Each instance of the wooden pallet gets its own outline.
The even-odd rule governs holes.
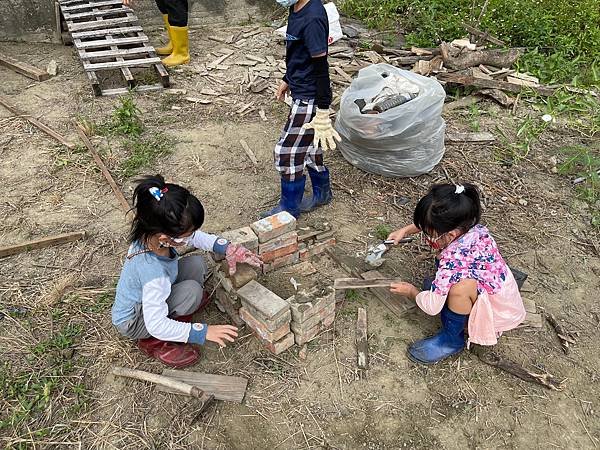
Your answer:
[[[66,27],[82,61],[84,69],[91,83],[95,95],[100,96],[123,94],[134,88],[138,91],[151,91],[169,87],[169,75],[139,23],[132,9],[123,5],[122,0],[56,0],[62,17],[57,20],[64,20]],[[102,89],[97,72],[117,69],[128,86],[122,88]],[[160,79],[160,84],[141,84],[133,75],[131,68],[153,68]]]

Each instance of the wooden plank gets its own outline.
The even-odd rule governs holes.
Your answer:
[[[122,7],[107,9],[99,10],[95,7],[90,11],[75,13],[63,12],[64,17],[67,21],[71,21],[75,19],[91,18],[98,17],[108,17],[122,14],[133,13],[133,10],[124,6],[120,6]]]
[[[339,278],[334,280],[334,289],[338,290],[357,289],[364,289],[381,287],[388,288],[390,287],[392,283],[400,282],[402,280],[396,279],[389,279],[381,277],[379,278],[370,278],[366,279],[352,278]]]
[[[154,48],[151,46],[144,46],[133,48],[123,49],[119,49],[114,43],[109,50],[95,51],[79,50],[79,54],[82,61],[86,61],[91,60],[98,58],[114,58],[134,55],[149,54],[154,52]]]
[[[124,88],[118,88],[104,89],[100,92],[102,96],[107,96],[127,94],[129,92],[129,88],[122,87]],[[163,88],[162,84],[153,84],[151,85],[139,85],[135,87],[136,92],[148,92],[153,91],[162,90]]]
[[[248,380],[242,377],[216,375],[210,374],[187,371],[171,369],[163,369],[162,375],[174,380],[181,381],[200,388],[206,393],[214,395],[215,399],[225,401],[229,401],[237,403],[242,403],[247,388]],[[178,393],[165,387],[159,387],[159,391]]]
[[[83,64],[86,71],[95,71],[100,70],[115,69],[123,67],[129,67],[150,66],[161,62],[160,58],[156,57],[150,57],[152,58],[133,59],[129,60],[97,63],[84,62]]]
[[[358,308],[357,314],[356,331],[356,335],[355,339],[356,343],[357,359],[357,367],[363,371],[369,369],[369,349],[368,344],[367,321],[367,312],[365,308]]]
[[[97,48],[107,48],[113,45],[123,45],[140,44],[149,42],[149,38],[143,34],[142,36],[119,38],[113,38],[109,36],[107,39],[102,39],[85,42],[80,41],[75,47],[79,50],[83,50]]]
[[[76,122],[77,130],[80,137],[92,155],[96,163],[100,169],[103,175],[111,187],[123,211],[126,213],[131,209],[121,190],[117,185],[109,171],[96,151],[93,145],[89,139],[82,125]]]
[[[10,111],[15,115],[21,117],[25,119],[38,128],[71,150],[75,149],[75,145],[68,141],[61,135],[53,129],[10,104],[6,99],[0,96],[0,104]]]
[[[477,132],[475,133],[447,133],[445,137],[445,142],[452,143],[472,142],[481,143],[487,143],[495,141],[494,135],[488,132]]]
[[[67,26],[70,32],[76,32],[91,31],[101,29],[110,29],[109,27],[120,25],[133,23],[137,23],[138,21],[137,17],[133,16],[134,17],[129,17],[118,18],[103,20],[93,21],[78,23],[74,23],[71,21],[67,21]],[[104,33],[107,34],[112,34],[110,33]]]
[[[381,303],[389,309],[395,316],[399,318],[416,307],[416,303],[413,301],[403,296],[390,292],[389,288],[372,288],[368,290],[377,297]],[[382,274],[375,270],[371,270],[362,274],[361,276],[366,279],[378,279],[382,278]]]
[[[60,244],[71,242],[85,238],[86,234],[83,230],[78,232],[72,232],[28,241],[23,243],[2,247],[0,247],[0,258],[25,252],[36,249],[40,249]]]
[[[90,31],[72,32],[71,35],[73,39],[82,39],[96,37],[102,37],[108,35],[112,35],[112,36],[131,33],[143,32],[143,28],[139,26],[133,26],[129,27],[121,27],[106,29],[102,29]]]
[[[71,5],[62,5],[60,6],[63,13],[66,12],[75,11],[85,9],[90,9],[96,7],[100,7],[117,5],[121,5],[123,4],[122,0],[107,0],[94,2],[91,1],[84,4],[78,5],[75,4]]]
[[[164,88],[166,88],[170,87],[170,81],[168,72],[162,63],[159,63],[154,65],[155,70],[160,78],[161,79],[161,83]]]
[[[547,86],[522,86],[517,84],[495,80],[489,80],[480,78],[476,78],[470,75],[464,75],[457,73],[441,73],[437,75],[437,79],[440,81],[459,84],[467,86],[471,86],[494,89],[499,89],[510,92],[519,93],[531,90],[543,96],[550,96],[554,94],[555,89]]]
[[[0,53],[0,65],[4,66],[29,78],[33,79],[37,81],[44,81],[50,78],[50,76],[46,71],[33,66],[27,63],[18,60],[6,55]]]
[[[243,149],[246,154],[253,164],[254,166],[258,166],[258,161],[255,155],[248,145],[245,141],[246,140],[241,139],[239,142]]]

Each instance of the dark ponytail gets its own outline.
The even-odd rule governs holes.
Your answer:
[[[479,191],[475,185],[467,183],[461,185],[441,184],[433,185],[427,194],[420,200],[415,209],[413,219],[416,226],[429,235],[435,234],[439,235],[457,229],[465,232],[475,225],[479,223],[481,216],[481,207]]]
[[[177,237],[183,234],[200,228],[204,221],[204,209],[200,201],[185,188],[175,184],[167,183],[161,175],[142,177],[137,180],[138,184],[133,192],[133,199],[135,214],[129,236],[129,242],[139,241],[144,243],[152,234],[163,233],[172,237]]]

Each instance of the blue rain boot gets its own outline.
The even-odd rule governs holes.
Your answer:
[[[318,207],[327,204],[332,200],[333,196],[330,183],[329,172],[327,169],[323,172],[319,172],[309,167],[307,167],[311,181],[313,193],[312,197],[305,198],[300,205],[300,212],[309,212]]]
[[[281,177],[281,198],[279,204],[274,208],[261,214],[260,217],[263,218],[273,215],[285,210],[296,218],[300,215],[300,204],[302,200],[304,192],[306,177],[303,175],[292,181],[288,181]]]
[[[452,312],[446,304],[441,311],[441,316],[442,328],[436,335],[416,342],[408,348],[408,356],[411,361],[423,364],[434,364],[453,355],[460,353],[465,347],[465,342],[464,329],[468,319],[468,315],[459,314]]]

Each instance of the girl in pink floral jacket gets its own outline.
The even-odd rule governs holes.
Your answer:
[[[390,234],[389,239],[397,243],[404,237],[421,232],[425,241],[439,253],[436,263],[437,271],[434,280],[421,291],[409,283],[396,283],[391,286],[391,291],[412,298],[422,310],[431,315],[441,314],[442,329],[435,336],[415,342],[408,350],[410,360],[426,364],[436,363],[463,350],[465,346],[464,329],[468,322],[468,342],[484,345],[494,345],[502,332],[515,328],[525,319],[525,311],[515,278],[499,252],[497,246],[488,229],[479,223],[481,211],[479,192],[473,184],[456,185],[441,184],[433,186],[417,205],[413,219],[414,223]]]

